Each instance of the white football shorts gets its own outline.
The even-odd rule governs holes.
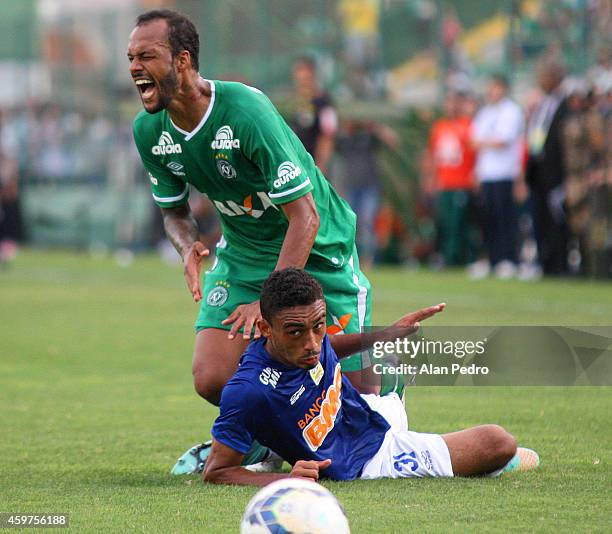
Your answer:
[[[449,450],[443,438],[437,434],[420,433],[409,431],[406,413],[403,402],[396,393],[390,393],[382,397],[371,394],[361,396],[371,408],[381,414],[387,421],[391,427],[387,432],[379,450],[364,466],[360,478],[364,479],[415,477],[452,477],[453,473]]]

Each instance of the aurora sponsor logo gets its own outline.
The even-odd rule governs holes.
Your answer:
[[[289,161],[284,161],[279,167],[277,173],[278,177],[273,183],[274,188],[278,189],[290,181],[301,175],[302,171],[300,167],[296,166],[293,162]]]
[[[240,139],[233,139],[233,132],[230,126],[224,125],[216,132],[215,136],[215,140],[212,141],[211,146],[212,149],[221,150],[231,150],[235,148],[237,149],[240,148]]]
[[[152,147],[152,152],[154,155],[181,154],[182,152],[182,148],[180,144],[174,142],[171,136],[167,131],[163,131],[158,141],[157,145]]]

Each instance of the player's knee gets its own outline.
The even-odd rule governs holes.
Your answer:
[[[194,388],[199,395],[212,404],[218,406],[220,402],[221,393],[224,383],[212,377],[207,373],[203,372],[197,372],[194,370],[193,374]]]
[[[491,455],[499,465],[505,465],[513,457],[516,452],[517,444],[515,438],[501,426],[492,424],[490,425],[486,425],[488,448]]]

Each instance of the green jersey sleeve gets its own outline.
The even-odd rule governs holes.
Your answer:
[[[270,102],[269,109],[250,122],[246,132],[245,141],[243,150],[245,154],[261,171],[269,187],[268,196],[274,204],[278,205],[290,202],[305,195],[313,189],[310,175],[315,169],[311,156],[306,152],[300,141]]]
[[[189,184],[175,176],[167,169],[162,166],[153,156],[151,151],[152,147],[156,145],[156,141],[151,142],[146,134],[146,130],[142,125],[142,120],[138,121],[138,116],[133,125],[133,134],[138,151],[143,164],[148,174],[153,198],[157,205],[164,208],[169,208],[179,206],[184,204],[188,201],[189,195]]]

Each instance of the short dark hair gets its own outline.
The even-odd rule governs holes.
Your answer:
[[[168,40],[173,58],[184,50],[188,51],[190,55],[193,68],[197,71],[199,70],[199,35],[193,23],[185,16],[181,13],[166,9],[149,10],[136,18],[136,26],[140,26],[152,21],[162,19],[166,21],[168,28]]]
[[[287,268],[273,272],[264,283],[260,299],[260,308],[263,318],[267,321],[271,323],[272,318],[281,310],[288,308],[313,304],[316,301],[324,298],[322,288],[316,279],[302,269],[292,268]]]
[[[311,56],[304,55],[302,56],[298,56],[294,61],[294,65],[300,64],[308,67],[311,71],[316,72],[317,68],[317,62],[315,58]]]
[[[501,85],[506,89],[510,88],[509,87],[509,80],[507,76],[505,74],[501,73],[495,73],[490,77],[491,81],[495,82]]]

